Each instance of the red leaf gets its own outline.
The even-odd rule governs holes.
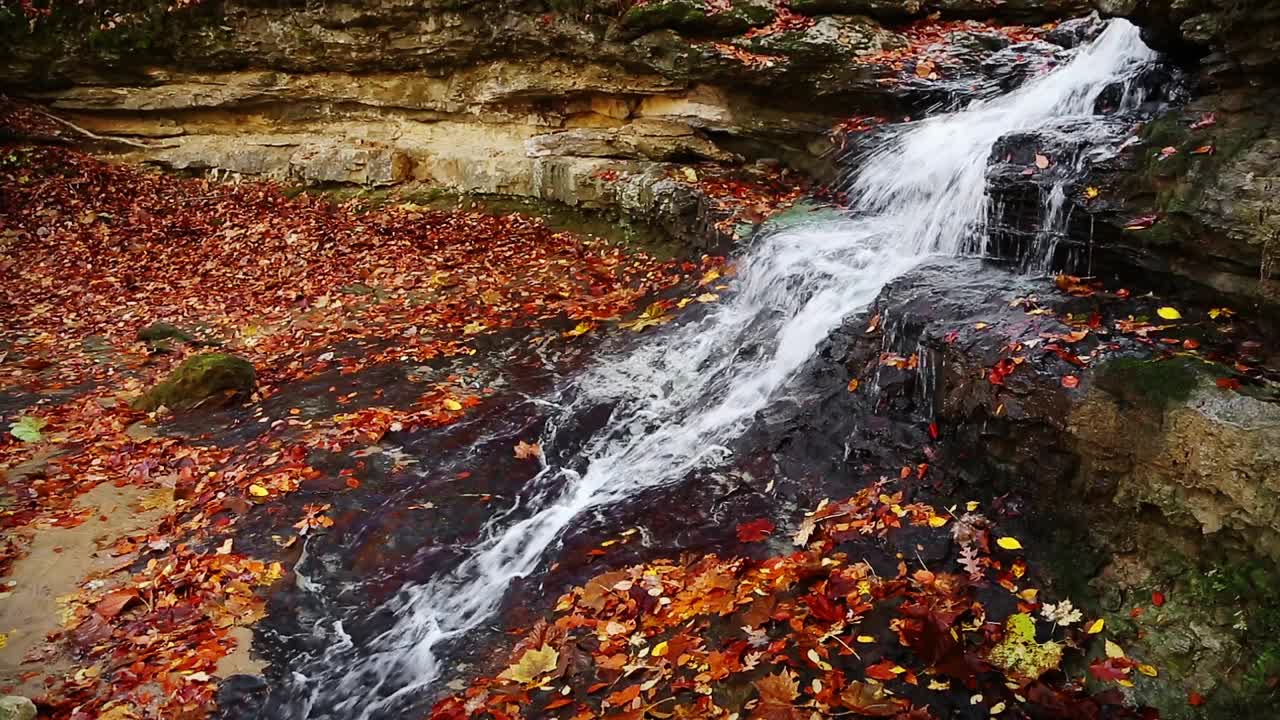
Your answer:
[[[1152,604],[1157,607],[1162,607],[1165,602],[1165,597],[1163,593],[1159,591],[1152,592]]]
[[[1062,386],[1069,389],[1077,388],[1080,382],[1078,377],[1074,375],[1066,375],[1061,380]]]
[[[842,606],[837,605],[823,595],[817,593],[813,593],[802,598],[802,602],[809,609],[811,617],[831,623],[844,620],[846,614]]]
[[[762,541],[772,533],[775,528],[775,524],[765,518],[762,518],[740,524],[737,528],[737,537],[740,542],[747,543]]]
[[[1197,692],[1191,692],[1188,696],[1188,704],[1192,706],[1197,707],[1204,705],[1206,702],[1206,698],[1201,694]]]

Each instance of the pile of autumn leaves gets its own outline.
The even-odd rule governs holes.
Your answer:
[[[40,649],[34,669],[72,649],[76,666],[64,676],[48,679],[44,709],[59,718],[196,718],[212,708],[216,663],[236,645],[228,630],[261,616],[263,592],[283,574],[277,558],[247,556],[231,541],[236,522],[256,504],[274,502],[320,475],[306,460],[317,448],[339,452],[379,441],[383,434],[448,424],[481,401],[449,381],[431,384],[410,407],[395,407],[371,393],[334,398],[339,411],[329,417],[267,417],[256,404],[260,433],[229,448],[156,431],[156,418],[130,408],[129,401],[200,347],[178,344],[159,352],[138,340],[138,330],[154,322],[168,322],[253,362],[259,375],[258,401],[279,393],[284,385],[328,373],[353,374],[375,365],[452,358],[464,364],[483,336],[506,332],[531,333],[539,343],[571,343],[612,322],[635,331],[671,320],[670,311],[693,302],[713,302],[720,258],[682,264],[551,229],[534,217],[434,211],[411,204],[375,208],[309,196],[288,197],[275,185],[183,179],[109,163],[63,148],[6,147],[0,170],[0,393],[48,398],[22,411],[24,432],[0,434],[0,468],[11,468],[54,454],[40,474],[5,480],[11,501],[0,513],[0,526],[7,541],[37,528],[78,526],[91,512],[76,506],[77,497],[102,483],[142,488],[166,514],[153,530],[120,539],[104,551],[114,562],[109,575],[89,579],[62,607],[67,630]],[[283,543],[330,524],[326,505],[308,505],[297,516],[281,515]],[[686,299],[651,300],[686,280],[693,290]],[[22,553],[22,543],[4,543],[0,571]],[[649,308],[631,323],[622,322],[647,303]],[[342,487],[353,492],[360,484],[349,476]]]
[[[791,720],[848,715],[900,719],[1016,717],[1069,718],[1153,718],[1153,711],[1126,708],[1117,689],[1158,671],[1127,657],[1118,644],[1105,639],[1105,654],[1089,665],[1090,676],[1113,689],[1091,694],[1082,678],[1069,678],[1062,666],[1065,657],[1079,656],[1105,634],[1102,620],[1087,621],[1068,601],[1041,604],[1016,538],[1000,536],[972,502],[961,514],[906,500],[883,480],[842,502],[824,503],[807,517],[791,542],[802,549],[759,561],[710,555],[652,562],[605,573],[560,597],[552,621],[540,621],[513,649],[506,669],[435,705],[433,720],[459,720],[470,717],[653,718],[753,718]],[[953,554],[954,569],[927,568],[918,557],[883,555],[885,538],[906,528],[940,535],[960,551]],[[874,553],[897,568],[891,575],[865,559]],[[753,526],[746,536],[765,537]]]

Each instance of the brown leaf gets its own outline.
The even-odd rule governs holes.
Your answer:
[[[901,709],[885,691],[882,685],[878,683],[864,682],[853,680],[845,687],[840,696],[841,703],[856,714],[877,717],[888,717],[896,715]]]
[[[761,678],[754,683],[763,704],[780,705],[790,705],[799,695],[799,686],[794,676],[788,670],[783,670]]]
[[[126,589],[113,592],[106,595],[94,608],[96,613],[106,619],[112,619],[125,609],[132,601],[138,599],[138,593],[132,589]]]
[[[537,459],[542,457],[542,450],[539,443],[528,443],[520,440],[514,447],[514,454],[517,459]]]

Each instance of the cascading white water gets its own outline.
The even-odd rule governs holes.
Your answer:
[[[1070,62],[1009,94],[906,126],[863,161],[851,182],[852,212],[845,222],[797,226],[762,239],[740,261],[734,294],[700,321],[671,329],[624,357],[609,357],[573,381],[573,401],[557,412],[562,422],[584,407],[614,406],[610,419],[578,452],[573,467],[545,466],[525,492],[520,520],[510,513],[490,520],[483,539],[455,569],[400,594],[391,605],[397,621],[348,664],[296,678],[309,689],[297,716],[311,718],[368,718],[392,712],[405,698],[420,695],[440,674],[438,652],[442,644],[463,636],[494,616],[513,580],[531,574],[575,518],[646,489],[681,480],[693,469],[726,460],[728,443],[739,437],[758,412],[785,395],[788,381],[846,316],[866,306],[886,283],[932,256],[983,252],[988,208],[985,173],[992,147],[1000,137],[1071,117],[1090,118],[1099,95],[1110,85],[1126,82],[1155,57],[1128,23],[1114,20],[1097,40],[1077,52]],[[553,418],[543,439],[543,448],[555,448],[558,423]]]

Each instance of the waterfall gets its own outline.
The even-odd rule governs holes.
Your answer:
[[[556,457],[557,433],[578,411],[606,404],[614,409],[606,425],[587,439],[569,462],[547,464],[522,492],[519,511],[495,515],[464,561],[426,583],[403,590],[384,610],[394,613],[394,625],[362,648],[336,647],[327,662],[294,673],[299,695],[294,717],[331,719],[397,717],[396,709],[430,691],[441,672],[440,649],[492,620],[513,581],[535,572],[573,521],[643,490],[682,480],[693,470],[726,461],[729,444],[741,435],[760,410],[786,396],[788,382],[846,316],[868,305],[886,283],[932,256],[984,253],[989,200],[984,175],[994,145],[1000,137],[1072,118],[1087,126],[1101,92],[1118,83],[1126,85],[1154,56],[1128,22],[1114,20],[1102,34],[1063,65],[1004,96],[978,101],[966,108],[902,126],[862,162],[850,180],[851,212],[840,222],[796,226],[760,239],[738,259],[734,292],[702,319],[670,328],[624,356],[606,358],[571,381],[541,439],[549,457]]]

